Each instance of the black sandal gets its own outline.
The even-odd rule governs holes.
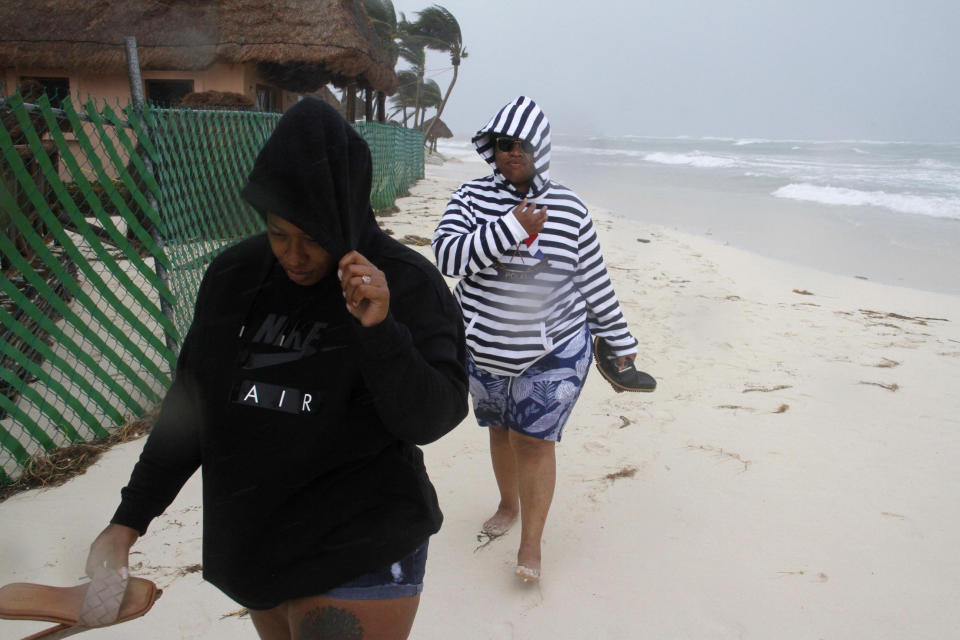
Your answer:
[[[615,355],[609,345],[598,337],[594,341],[594,354],[598,371],[611,385],[615,391],[619,393],[624,391],[637,392],[651,392],[655,390],[657,384],[655,379],[647,373],[637,370],[631,360],[627,360],[627,364],[622,369],[618,367],[619,357]]]

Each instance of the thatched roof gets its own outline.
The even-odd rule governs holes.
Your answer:
[[[430,138],[452,138],[453,134],[447,125],[442,120],[438,120],[430,132]],[[426,131],[435,118],[429,118],[416,128],[422,131]]]
[[[356,78],[363,84],[390,94],[396,90],[396,75],[380,46],[369,19],[357,0],[68,0],[3,0],[0,6],[0,67],[18,66],[51,69],[81,69],[96,73],[114,73],[126,69],[124,36],[136,36],[141,67],[146,70],[202,70],[215,63],[259,63],[258,68],[276,85],[298,92],[313,90],[327,82]]]
[[[255,102],[248,95],[232,92],[224,92],[213,90],[188,93],[180,100],[180,106],[193,108],[216,109],[245,110],[252,110],[255,106]]]

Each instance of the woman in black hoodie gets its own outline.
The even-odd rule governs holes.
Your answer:
[[[258,156],[242,196],[263,215],[268,230],[227,249],[209,266],[197,296],[195,315],[178,360],[176,376],[111,523],[93,543],[87,563],[88,574],[105,565],[125,573],[129,549],[153,518],[162,513],[197,467],[203,469],[204,528],[203,561],[204,577],[250,611],[261,638],[407,638],[417,609],[429,536],[438,531],[443,518],[417,446],[432,442],[456,426],[467,413],[464,338],[458,308],[441,276],[428,260],[384,234],[376,224],[369,201],[372,169],[366,141],[330,106],[318,100],[304,99],[286,113]]]

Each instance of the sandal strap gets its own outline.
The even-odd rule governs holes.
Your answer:
[[[81,611],[77,621],[78,626],[91,627],[99,627],[113,624],[117,620],[127,587],[128,579],[120,575],[118,571],[104,567],[96,571],[86,593]]]
[[[81,627],[64,624],[61,624],[56,626],[26,637],[21,640],[61,640],[65,638],[87,630],[87,627]]]

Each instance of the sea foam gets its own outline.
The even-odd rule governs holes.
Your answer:
[[[679,153],[657,152],[651,153],[644,155],[644,160],[655,163],[670,165],[686,165],[703,168],[712,168],[735,167],[739,163],[734,159],[715,156],[704,154],[698,151],[688,153]]]
[[[438,141],[438,151],[445,156],[452,157],[462,161],[470,161],[475,160],[479,157],[475,147],[471,141],[447,140],[442,139]]]
[[[944,218],[960,219],[960,199],[931,196],[921,196],[909,194],[888,193],[883,191],[865,191],[847,188],[814,185],[807,183],[787,185],[776,190],[771,194],[776,197],[834,205],[859,206],[873,206],[885,208],[896,212]]]

